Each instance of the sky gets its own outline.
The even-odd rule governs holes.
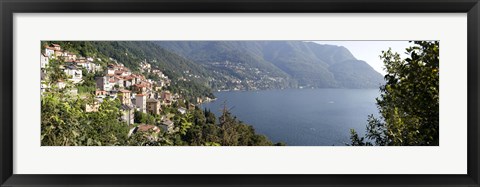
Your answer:
[[[406,58],[405,52],[405,48],[413,45],[414,44],[407,41],[313,41],[320,44],[328,44],[332,45],[343,46],[347,48],[358,60],[362,60],[368,63],[370,66],[383,75],[387,74],[383,69],[383,61],[379,57],[382,50],[386,50],[391,47],[393,52],[398,52],[402,58]]]

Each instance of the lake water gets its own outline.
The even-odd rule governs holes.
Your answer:
[[[354,129],[363,137],[368,115],[373,114],[378,118],[378,110],[376,106],[375,98],[380,96],[379,89],[293,89],[288,90],[248,91],[241,92],[237,91],[227,92],[219,92],[215,93],[217,100],[202,105],[203,108],[207,108],[219,116],[225,102],[233,115],[237,116],[240,120],[254,127],[257,133],[265,135],[274,142],[281,141],[294,146],[325,146],[338,145],[342,146],[349,142],[350,133],[350,129]]]

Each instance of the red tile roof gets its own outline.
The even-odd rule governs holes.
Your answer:
[[[127,76],[123,77],[125,80],[132,80],[134,78],[131,76]]]
[[[135,84],[135,87],[147,87],[148,85],[141,83],[143,84]]]
[[[160,132],[160,128],[159,128],[156,126],[152,125],[148,125],[142,124],[143,125],[139,125],[137,131],[145,132],[149,132],[147,131],[151,130],[157,133]]]

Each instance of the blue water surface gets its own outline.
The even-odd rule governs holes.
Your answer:
[[[378,111],[375,100],[380,94],[378,89],[293,89],[287,90],[247,91],[216,92],[217,101],[202,104],[202,107],[210,109],[218,118],[225,103],[231,109],[231,113],[247,124],[254,126],[256,132],[265,135],[274,142],[284,142],[288,145],[295,146],[342,146],[349,142],[350,133],[350,129],[355,129],[359,134],[363,136],[367,122],[368,115],[373,114],[378,117]]]

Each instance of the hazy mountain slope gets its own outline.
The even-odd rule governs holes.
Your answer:
[[[266,61],[263,57],[262,47],[259,43],[251,42],[225,41],[194,41],[190,42],[186,41],[157,41],[155,43],[176,53],[200,64],[211,71],[215,73],[212,83],[214,88],[219,90],[228,89],[244,89],[248,90],[253,89],[276,89],[297,87],[297,83],[291,76],[280,69],[270,62]]]
[[[160,41],[155,43],[172,51],[180,55],[200,63],[229,61],[247,64],[265,69],[274,74],[286,76],[283,72],[279,70],[269,62],[265,61],[262,54],[262,46],[255,42],[224,41],[194,41],[190,42],[186,41]]]
[[[275,41],[273,42],[267,42],[263,49],[264,59],[265,59],[284,71],[298,81],[301,86],[324,87],[338,87],[338,84],[333,75],[328,69],[328,64],[316,57],[309,47],[303,42],[296,42],[290,41],[286,42],[280,41]]]
[[[166,48],[194,61],[200,63],[209,68],[209,62],[222,62],[227,61],[239,64],[243,64],[260,69],[273,77],[281,77],[289,81],[293,80],[300,86],[327,88],[343,87],[348,88],[377,88],[383,81],[383,77],[366,63],[355,58],[345,47],[330,45],[323,45],[312,42],[294,41],[157,41],[156,44]]]
[[[378,73],[370,66],[366,62],[358,60],[347,60],[340,63],[336,63],[328,68],[332,72],[340,87],[351,88],[365,88],[366,86],[373,87],[377,88],[380,84],[380,83],[384,81],[382,76]],[[366,72],[373,72],[371,73],[364,73]]]

